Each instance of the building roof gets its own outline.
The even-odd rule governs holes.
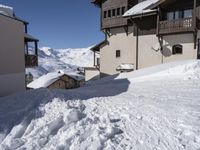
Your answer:
[[[107,42],[109,41],[105,40],[101,42],[91,48],[92,51],[100,51],[100,47],[103,46],[103,45],[109,43]]]
[[[9,18],[22,22],[25,24],[28,24],[28,22],[24,20],[22,20],[22,19],[15,16],[13,8],[5,5],[0,4],[0,15],[2,15]]]
[[[150,6],[156,6],[154,5],[160,2],[160,1],[164,1],[162,0],[146,0],[134,6],[126,12],[125,13],[123,16],[124,17],[128,17],[135,16],[143,14],[150,13],[157,11],[158,10],[152,10],[154,9]]]
[[[39,41],[39,40],[30,35],[26,33],[24,35],[26,41],[32,42],[35,41]]]
[[[45,75],[44,75],[30,83],[30,84],[27,85],[28,88],[36,89],[41,88],[46,88],[58,80],[63,76],[65,75],[70,77],[78,81],[80,81],[84,79],[84,76],[74,73],[66,73],[62,71],[57,71],[59,72],[55,72],[49,73]]]

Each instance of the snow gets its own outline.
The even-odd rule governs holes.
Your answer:
[[[71,48],[65,49],[53,49],[49,47],[43,47],[38,50],[38,54],[39,56],[38,60],[39,62],[39,66],[35,68],[30,68],[26,69],[26,73],[28,74],[30,72],[34,77],[34,79],[36,79],[43,75],[44,75],[51,72],[56,72],[60,70],[62,70],[66,72],[73,72],[77,73],[77,69],[80,67],[92,67],[93,65],[93,53],[90,49],[91,47],[86,48],[82,48],[72,49]]]
[[[9,149],[17,149],[15,150],[27,149],[31,150],[36,149],[58,149],[67,149],[71,150],[78,149],[84,150],[113,149],[121,149],[167,150],[171,149],[176,150],[198,150],[200,146],[200,61],[194,60],[177,62],[157,66],[129,73],[125,73],[108,77],[98,81],[93,82],[81,88],[74,90],[57,90],[41,89],[0,98],[0,149],[4,150]]]
[[[26,86],[29,88],[35,89],[42,88],[46,88],[53,83],[59,79],[64,75],[70,76],[72,78],[78,81],[83,80],[84,78],[83,76],[78,74],[69,72],[69,73],[62,71],[57,71],[59,72],[55,72],[47,73],[47,74],[40,77],[29,84]]]
[[[52,72],[54,73],[49,73],[45,75],[44,75],[30,83],[30,84],[27,85],[28,88],[32,88],[34,89],[39,88],[43,88],[41,87],[45,88],[47,87],[56,81],[62,76],[65,74],[61,72]]]
[[[5,5],[0,4],[0,14],[1,14],[7,15],[13,17],[13,8]]]
[[[122,64],[118,66],[117,69],[118,70],[134,70],[134,64]]]
[[[142,2],[141,2],[138,4],[134,6],[126,12],[123,16],[126,17],[135,15],[151,12],[156,10],[145,9],[152,5],[158,2],[160,0],[146,0]]]

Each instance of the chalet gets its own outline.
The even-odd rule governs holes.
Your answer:
[[[49,73],[40,77],[29,84],[27,85],[28,89],[48,88],[51,89],[70,89],[77,88],[84,84],[84,76],[78,74],[72,73],[64,73],[63,71],[59,71],[57,72]]]
[[[9,7],[4,5],[0,5],[0,20],[1,24],[0,29],[0,80],[0,96],[4,96],[15,92],[22,91],[26,89],[25,80],[25,68],[28,67],[35,67],[38,65],[37,48],[38,39],[35,38],[29,34],[28,33],[28,22],[19,18],[15,15],[12,7]],[[31,51],[29,49],[29,44],[33,47]]]
[[[131,64],[134,66],[133,70],[139,69],[155,65],[174,61],[192,59],[199,59],[200,57],[200,0],[94,0],[91,2],[101,9],[101,25],[100,23],[101,30],[105,35],[105,40],[95,46],[91,50],[95,53],[100,53],[100,62],[97,68],[95,65],[93,69],[98,68],[101,77],[115,74],[121,72],[118,68],[124,64]],[[89,70],[86,70],[86,78],[92,74]],[[97,69],[94,75],[96,75]]]

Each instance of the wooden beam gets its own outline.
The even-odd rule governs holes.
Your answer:
[[[38,44],[36,40],[35,42],[35,55],[39,56],[38,55]]]
[[[160,29],[160,14],[161,10],[160,12],[160,7],[158,7],[157,20],[157,32],[156,30],[157,37],[159,35]]]
[[[196,49],[197,35],[198,30],[197,29],[197,22],[196,9],[197,5],[196,0],[194,0],[193,13],[193,21],[194,35],[193,33],[194,39],[194,49]]]
[[[127,36],[128,36],[128,26],[125,26],[123,27],[125,31]]]
[[[95,60],[96,62],[96,56],[94,51],[94,66],[96,66]]]

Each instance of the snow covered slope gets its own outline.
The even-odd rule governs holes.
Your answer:
[[[113,149],[122,150],[126,149],[143,150],[200,150],[200,61],[185,61],[162,65],[130,73],[112,76],[96,82],[93,82],[79,89],[66,91],[64,90],[55,90],[41,89],[18,94],[0,99],[0,150],[15,149],[19,150],[24,149],[65,150],[97,150],[104,149],[108,150]]]
[[[59,70],[63,70],[66,72],[76,72],[78,67],[88,67],[93,66],[93,54],[91,50],[90,52],[90,47],[86,48],[72,49],[52,49],[48,47],[44,47],[39,49],[39,67],[35,68],[30,68],[26,69],[26,72],[29,73],[29,72],[36,78],[40,77],[40,76],[48,73],[49,72],[54,72]]]

